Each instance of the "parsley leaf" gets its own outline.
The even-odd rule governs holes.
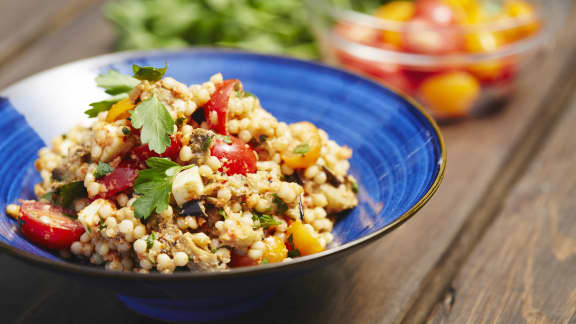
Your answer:
[[[280,215],[283,215],[288,209],[288,207],[286,203],[275,194],[274,193],[273,203],[275,203],[277,207],[277,210]]]
[[[202,150],[203,152],[207,152],[210,147],[211,144],[213,140],[214,136],[208,136],[202,144]]]
[[[357,182],[352,181],[351,184],[351,188],[353,192],[357,194],[358,192],[359,194],[359,187]]]
[[[298,249],[294,249],[289,251],[288,252],[287,256],[292,258],[301,256],[301,254],[299,250]]]
[[[230,136],[227,135],[222,137],[223,142],[225,142],[227,144],[232,144],[232,140],[231,140]]]
[[[102,218],[101,217],[99,224],[99,230],[100,232],[107,228],[107,226]]]
[[[268,264],[269,262],[270,261],[266,258],[265,258],[259,263],[262,264]]]
[[[90,105],[92,108],[85,111],[84,113],[90,117],[91,118],[95,118],[101,112],[110,110],[110,109],[114,104],[123,99],[128,97],[128,93],[123,93],[118,95],[117,95],[107,99],[97,102],[91,103]]]
[[[224,219],[228,218],[227,217],[226,212],[225,213],[224,209],[220,208],[218,210],[219,215]]]
[[[87,192],[84,186],[83,181],[75,181],[77,182],[72,182],[62,186],[57,190],[57,194],[55,198],[53,194],[52,198],[54,203],[65,208],[69,208],[72,204],[75,199],[87,196]]]
[[[254,227],[259,228],[263,228],[265,229],[271,226],[273,226],[281,224],[281,223],[272,217],[271,215],[263,214],[253,211],[253,215],[252,217],[253,221],[257,222],[260,224]]]
[[[132,67],[135,79],[141,80],[145,80],[153,82],[159,81],[164,75],[168,67],[167,63],[165,63],[165,68],[143,67],[137,65],[133,65]]]
[[[134,185],[134,191],[141,196],[133,204],[136,218],[148,218],[153,211],[160,212],[167,208],[169,204],[173,180],[175,175],[184,168],[167,158],[152,157],[146,160],[146,164],[150,168],[140,171]]]
[[[301,254],[299,250],[294,247],[293,236],[293,234],[289,234],[291,235],[288,237],[287,243],[289,251],[288,252],[288,257],[292,257],[290,258],[301,256]]]
[[[156,237],[156,232],[153,232],[146,238],[147,250],[149,250],[153,247],[154,243],[154,242],[157,238]]]
[[[298,154],[305,154],[309,152],[310,150],[309,144],[305,143],[297,146],[296,147],[293,151],[293,153]]]
[[[101,162],[99,162],[97,166],[97,168],[94,174],[95,178],[98,179],[99,179],[113,172],[114,170],[114,168],[107,163]]]
[[[107,73],[98,75],[96,78],[96,82],[98,86],[105,89],[105,92],[111,95],[116,95],[129,92],[141,82],[131,76],[124,74],[114,70],[109,70]]]
[[[175,123],[168,111],[160,101],[154,95],[153,97],[139,104],[131,113],[133,126],[138,129],[141,129],[141,140],[143,144],[148,144],[150,149],[158,154],[162,154],[171,143],[169,135],[173,133]]]

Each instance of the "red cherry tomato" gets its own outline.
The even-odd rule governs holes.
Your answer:
[[[132,168],[122,167],[116,167],[114,171],[109,174],[98,180],[98,182],[104,185],[107,191],[99,193],[99,198],[109,198],[121,192],[129,189],[133,187],[134,182],[138,175],[138,171]]]
[[[32,201],[24,201],[21,206],[19,217],[21,231],[32,242],[46,248],[53,249],[69,249],[72,243],[79,240],[84,231],[83,227],[78,221],[64,215],[63,210],[48,203]]]
[[[257,171],[257,155],[251,147],[238,138],[231,136],[226,136],[226,142],[229,138],[229,143],[226,143],[224,139],[220,138],[216,139],[211,149],[211,155],[216,157],[221,161],[222,165],[221,172],[223,171],[228,175],[254,173]]]
[[[216,90],[204,107],[204,115],[209,128],[220,134],[227,134],[227,121],[228,103],[233,90],[237,84],[240,85],[240,81],[234,79],[229,80],[225,80]]]
[[[229,266],[233,268],[251,266],[257,265],[258,263],[257,261],[253,259],[246,255],[240,255],[233,252],[231,254],[231,260],[229,264]]]
[[[415,4],[415,10],[414,17],[423,19],[430,23],[441,26],[451,25],[456,23],[456,14],[453,9],[449,5],[442,2],[438,0],[418,0]]]
[[[404,31],[403,36],[403,50],[407,52],[436,55],[441,55],[458,52],[462,50],[463,43],[462,36],[454,27],[440,26],[429,22],[421,18],[417,18],[410,22]]]
[[[179,154],[182,144],[179,138],[170,137],[171,143],[161,155],[155,152],[150,150],[147,144],[141,145],[134,148],[133,152],[139,161],[145,162],[148,158],[153,157],[166,157],[175,160],[178,158]]]

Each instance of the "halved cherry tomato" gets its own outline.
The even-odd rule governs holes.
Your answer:
[[[258,261],[255,260],[246,255],[240,255],[236,253],[232,252],[231,255],[231,260],[229,264],[230,267],[235,268],[240,267],[253,266],[258,264]]]
[[[320,156],[321,155],[322,141],[317,128],[312,124],[308,122],[300,122],[289,125],[289,130],[292,135],[293,141],[282,154],[282,158],[286,164],[288,166],[292,168],[305,168],[314,165]]]
[[[377,29],[362,25],[352,23],[342,22],[335,26],[334,32],[343,38],[353,42],[368,45],[372,45],[376,43],[378,39],[379,33]]]
[[[533,6],[527,2],[522,0],[508,0],[505,5],[505,15],[502,16],[502,19],[509,19],[511,18],[521,20],[525,23],[517,27],[504,31],[504,35],[508,43],[511,43],[527,37],[538,31],[540,27],[540,23],[536,14],[536,12]]]
[[[295,220],[289,227],[287,231],[288,235],[292,237],[293,248],[298,250],[302,256],[322,252],[324,249],[320,243],[317,237],[314,236],[311,230],[304,225],[300,220]]]
[[[408,52],[424,54],[441,55],[458,52],[462,50],[462,36],[454,26],[440,26],[433,24],[422,18],[414,18],[407,26],[404,31],[402,46],[404,51]]]
[[[227,128],[226,130],[227,123],[228,103],[231,95],[237,85],[241,86],[240,80],[232,79],[230,80],[225,80],[216,90],[209,100],[204,106],[204,115],[209,128],[220,134],[227,134]]]
[[[110,173],[98,180],[97,181],[105,186],[106,191],[99,193],[99,198],[109,198],[121,192],[129,189],[133,187],[134,182],[138,175],[138,171],[134,169],[125,167],[117,167]]]
[[[232,136],[228,136],[224,138],[217,138],[212,146],[210,150],[211,155],[217,157],[222,164],[220,171],[224,172],[228,175],[254,173],[257,171],[257,156],[254,150],[247,144],[238,138]]]
[[[424,20],[432,24],[440,26],[444,26],[451,25],[455,24],[456,20],[456,16],[454,11],[452,7],[442,1],[436,0],[419,0],[415,2],[415,10],[414,14],[415,18],[419,18]]]
[[[113,122],[117,120],[124,119],[130,117],[130,110],[134,109],[134,105],[129,98],[125,98],[115,103],[110,109],[106,117],[106,122]]]
[[[64,215],[63,210],[48,203],[32,201],[23,201],[20,210],[19,218],[20,228],[23,234],[32,242],[46,248],[53,249],[69,249],[72,243],[79,240],[84,231],[83,227],[78,221]]]
[[[134,153],[138,160],[145,161],[151,157],[167,157],[173,160],[177,159],[182,146],[179,136],[169,138],[171,142],[170,146],[167,147],[164,153],[160,154],[150,150],[147,144],[141,145],[133,149],[133,153]]]
[[[414,14],[414,4],[409,1],[392,1],[378,8],[374,15],[375,16],[381,19],[390,21],[405,22],[412,18]],[[401,33],[398,31],[387,30],[382,32],[382,41],[389,44],[395,48],[400,48],[402,40]]]

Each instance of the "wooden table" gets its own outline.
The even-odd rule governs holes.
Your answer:
[[[293,281],[266,305],[235,320],[250,323],[516,323],[576,323],[576,130],[576,99],[573,94],[576,87],[576,38],[572,32],[576,27],[572,22],[560,37],[559,47],[548,58],[538,61],[538,77],[523,84],[516,100],[502,113],[486,119],[470,121],[443,127],[449,153],[446,179],[435,197],[416,217],[383,239],[352,256],[342,263]],[[114,51],[114,32],[101,16],[102,0],[1,0],[0,5],[0,88],[33,73],[77,59]],[[149,321],[127,310],[107,291],[89,291],[79,283],[32,267],[5,255],[0,255],[0,309],[3,323],[138,323]]]

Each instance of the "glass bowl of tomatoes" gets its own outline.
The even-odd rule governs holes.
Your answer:
[[[515,93],[516,86],[529,69],[531,62],[550,43],[552,33],[561,22],[561,1],[528,0],[383,0],[312,0],[308,2],[313,18],[313,28],[318,38],[325,61],[362,74],[421,101],[436,118],[443,121],[486,115],[503,107]]]

